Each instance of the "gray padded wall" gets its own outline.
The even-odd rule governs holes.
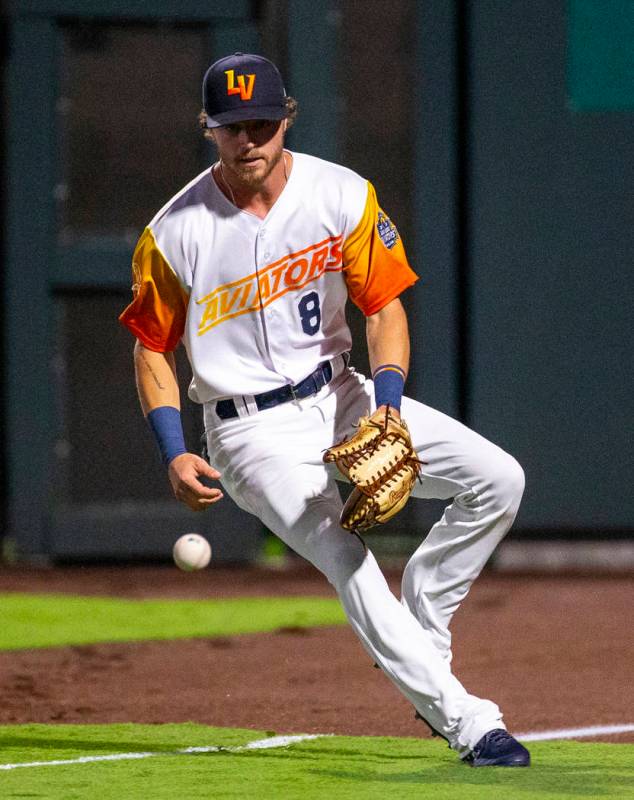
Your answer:
[[[632,191],[634,184],[633,116],[628,112],[580,113],[572,110],[566,95],[566,13],[565,2],[492,0],[471,4],[471,80],[472,102],[471,154],[472,210],[471,425],[516,455],[527,471],[527,489],[517,528],[577,528],[600,532],[634,527],[631,444],[632,419],[631,296],[634,235]]]

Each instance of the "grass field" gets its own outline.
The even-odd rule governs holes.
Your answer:
[[[631,745],[564,743],[532,743],[533,765],[531,769],[472,769],[460,763],[444,744],[427,740],[374,737],[326,737],[268,749],[242,749],[250,742],[266,740],[267,732],[214,728],[188,724],[156,726],[130,725],[88,726],[40,725],[0,727],[0,796],[5,800],[29,797],[50,800],[71,800],[97,797],[101,800],[141,799],[172,800],[205,798],[275,800],[314,800],[358,798],[433,798],[437,800],[528,800],[571,800],[575,798],[634,798],[634,765]],[[109,754],[128,754],[123,760],[9,768],[5,765],[103,756]],[[177,751],[190,747],[223,748],[210,752],[184,754]]]
[[[314,597],[264,598],[247,598],[191,601],[181,600],[126,600],[111,598],[50,595],[1,594],[2,623],[0,627],[0,650],[107,642],[154,640],[223,636],[270,631],[283,627],[312,627],[345,623],[345,618],[337,599]]]
[[[275,740],[276,732],[207,727],[189,723],[174,725],[20,725],[0,727],[0,799],[37,798],[48,800],[71,800],[97,797],[101,800],[195,800],[199,798],[277,800],[428,798],[435,800],[564,800],[598,798],[634,799],[634,751],[631,745],[566,742],[533,742],[530,746],[534,765],[529,769],[472,769],[462,764],[444,743],[428,739],[328,736],[287,743]],[[325,598],[252,598],[200,601],[142,601],[101,598],[9,594],[1,597],[0,650],[95,642],[207,637],[273,630],[282,627],[342,624],[343,615],[336,600]],[[196,747],[200,752],[181,752]]]

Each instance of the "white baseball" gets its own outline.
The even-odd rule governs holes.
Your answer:
[[[209,564],[212,552],[209,542],[201,535],[194,533],[189,533],[180,537],[175,543],[173,549],[173,558],[176,564],[181,570],[188,571],[192,571],[204,568]]]

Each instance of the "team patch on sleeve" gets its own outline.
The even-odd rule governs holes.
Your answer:
[[[377,222],[377,231],[379,236],[385,247],[391,250],[396,244],[399,239],[399,235],[395,225],[394,225],[390,219],[383,211],[379,210]]]
[[[398,296],[418,279],[409,265],[402,241],[395,226],[385,212],[380,208],[373,186],[369,182],[364,212],[356,227],[344,242],[343,251],[343,269],[350,299],[357,305],[366,316],[374,314]]]

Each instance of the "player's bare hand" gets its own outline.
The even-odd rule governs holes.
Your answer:
[[[222,491],[218,488],[209,487],[200,481],[202,477],[217,481],[220,477],[220,473],[208,464],[204,459],[193,453],[185,453],[178,456],[171,461],[168,468],[168,474],[176,498],[195,511],[202,511],[223,497]]]

